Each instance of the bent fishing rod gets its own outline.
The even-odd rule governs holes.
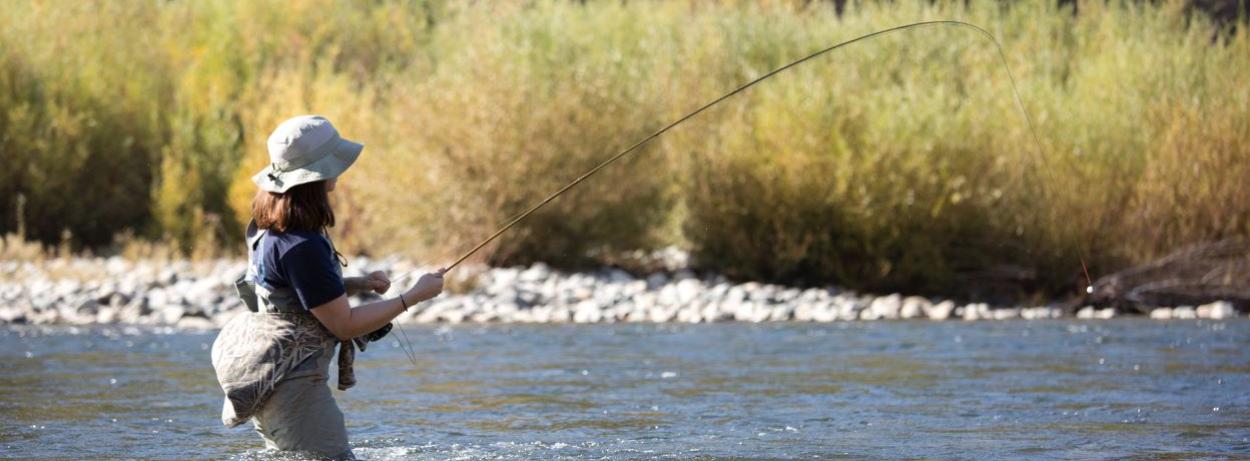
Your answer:
[[[915,28],[931,26],[948,26],[969,28],[990,40],[995,46],[1000,61],[1006,71],[1015,101],[1033,138],[1035,160],[1042,161],[1041,140],[1019,93],[1014,75],[1007,60],[1002,45],[990,32],[974,24],[957,20],[933,20],[906,24],[877,31],[835,44],[777,68],[709,102],[663,127],[600,163],[512,219],[503,226],[444,268],[443,272],[450,271],[535,212],[611,164],[635,151],[674,128],[714,106],[782,72],[843,47],[883,35]],[[1087,285],[1087,293],[1093,286],[1084,255],[1078,255]],[[405,278],[417,272],[411,271],[396,279]],[[1053,183],[1053,176],[1048,168],[1044,168]]]

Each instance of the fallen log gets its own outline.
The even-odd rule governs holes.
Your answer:
[[[1190,245],[1155,261],[1102,277],[1095,281],[1085,303],[1148,314],[1153,307],[1188,305],[1193,306],[1224,300],[1231,302],[1238,311],[1250,311],[1250,238],[1232,238],[1223,240]]]

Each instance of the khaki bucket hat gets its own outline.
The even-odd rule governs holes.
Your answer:
[[[352,165],[362,152],[363,145],[343,138],[326,118],[315,115],[302,115],[283,121],[272,133],[266,142],[271,164],[251,178],[261,189],[276,193],[284,193],[294,186],[338,177]]]

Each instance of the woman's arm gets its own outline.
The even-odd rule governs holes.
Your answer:
[[[310,309],[314,316],[333,334],[340,340],[349,340],[376,330],[392,320],[409,307],[417,303],[436,297],[442,290],[444,269],[435,273],[423,275],[411,289],[396,298],[386,299],[351,308],[348,303],[346,295],[342,295],[328,302]]]

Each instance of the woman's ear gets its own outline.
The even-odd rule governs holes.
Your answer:
[[[337,181],[337,176],[336,178],[332,178],[326,181],[326,192],[331,192],[335,189]]]

